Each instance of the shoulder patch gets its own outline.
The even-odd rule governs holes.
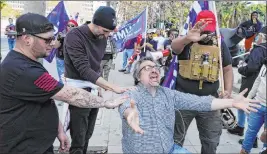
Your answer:
[[[34,81],[34,84],[38,87],[47,92],[49,92],[55,89],[58,83],[58,81],[53,78],[50,74],[46,72],[47,73],[43,73],[38,79]]]

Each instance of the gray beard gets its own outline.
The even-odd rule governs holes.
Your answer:
[[[105,36],[103,35],[99,35],[95,37],[97,37],[97,39],[101,40],[102,38],[103,40]]]

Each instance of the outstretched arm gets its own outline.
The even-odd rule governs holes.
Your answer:
[[[53,99],[65,102],[71,105],[83,108],[102,108],[100,107],[114,108],[118,106],[123,103],[126,99],[128,97],[119,97],[118,99],[114,100],[108,100],[106,101],[102,98],[94,95],[82,89],[72,87],[68,86],[64,86],[59,92],[52,97],[52,99]]]
[[[254,100],[248,99],[243,96],[246,93],[247,89],[246,89],[233,99],[217,99],[211,96],[199,96],[181,92],[173,90],[170,90],[169,95],[169,96],[174,98],[174,106],[177,111],[179,109],[186,110],[207,111],[223,109],[228,108],[235,108],[243,110],[248,113],[251,111],[256,112],[255,108],[261,107],[259,105],[254,103],[258,103],[260,102]]]

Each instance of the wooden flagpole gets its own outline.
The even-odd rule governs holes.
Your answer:
[[[209,5],[213,7],[213,9],[216,21],[216,32],[218,44],[219,50],[219,54],[220,68],[219,72],[220,76],[220,79],[221,91],[223,95],[225,91],[224,86],[224,78],[223,71],[222,60],[221,41],[221,34],[220,34],[218,21],[216,8],[215,1],[209,1],[213,4],[212,5]]]

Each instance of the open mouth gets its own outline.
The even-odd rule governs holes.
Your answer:
[[[158,75],[151,75],[150,78],[150,80],[155,81],[157,81],[158,77]]]

